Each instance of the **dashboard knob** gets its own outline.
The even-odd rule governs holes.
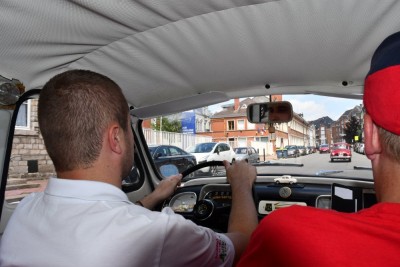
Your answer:
[[[193,211],[196,219],[202,221],[208,219],[212,214],[214,210],[214,203],[210,200],[206,199],[205,199],[198,201],[194,207]]]

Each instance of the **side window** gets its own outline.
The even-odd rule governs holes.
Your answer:
[[[225,144],[222,146],[224,147],[224,151],[229,151],[230,149],[229,145]]]
[[[24,129],[29,130],[30,126],[30,122],[31,120],[30,118],[31,102],[32,101],[28,100],[21,105],[17,115],[16,126],[17,129]]]
[[[182,155],[182,153],[179,149],[174,147],[170,147],[169,149],[171,157],[172,156]]]
[[[9,203],[14,203],[19,201],[27,195],[33,192],[38,192],[43,191],[47,184],[48,178],[52,176],[56,176],[53,164],[46,151],[43,140],[38,127],[37,109],[38,99],[32,99],[24,102],[20,107],[18,111],[17,118],[13,140],[12,149],[9,166],[7,183],[5,195],[5,200]]]
[[[164,146],[162,146],[157,150],[158,151],[156,152],[161,154],[161,157],[165,157],[168,156],[169,152],[168,153],[168,148]]]
[[[221,152],[222,150],[222,149],[221,145],[217,145],[215,149],[214,153]]]

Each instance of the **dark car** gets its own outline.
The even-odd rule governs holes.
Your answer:
[[[194,166],[197,164],[195,156],[189,153],[178,147],[170,145],[154,145],[149,147],[149,151],[152,158],[158,170],[162,173],[160,169],[162,166],[170,164],[175,165],[178,169],[179,173],[181,173],[189,168]]]
[[[297,146],[295,145],[289,145],[284,148],[287,150],[287,156],[290,157],[296,157],[300,156],[299,150]]]

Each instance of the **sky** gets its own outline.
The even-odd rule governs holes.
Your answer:
[[[331,119],[335,121],[346,111],[353,108],[357,105],[361,104],[363,100],[356,100],[341,98],[319,96],[308,94],[310,95],[284,95],[283,100],[291,102],[294,112],[298,114],[303,112],[305,120],[310,121],[326,116],[330,117]],[[210,111],[214,113],[222,109],[221,104],[217,104],[209,107]],[[233,100],[222,103],[222,104],[233,103]]]

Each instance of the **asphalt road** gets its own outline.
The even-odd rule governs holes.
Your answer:
[[[322,175],[344,177],[342,176],[351,177],[357,177],[361,178],[372,179],[371,163],[365,155],[360,154],[353,152],[351,162],[345,161],[339,161],[331,162],[329,153],[323,154],[316,153],[295,158],[272,160],[270,161],[283,164],[303,164],[303,167],[279,166],[263,166],[257,167],[258,173],[268,173],[291,174],[298,174],[315,175],[319,174]]]

